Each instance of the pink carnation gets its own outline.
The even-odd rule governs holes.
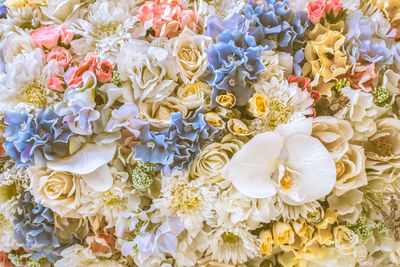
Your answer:
[[[51,49],[57,46],[60,39],[62,44],[67,45],[73,40],[74,34],[70,31],[66,25],[51,25],[49,26],[43,26],[39,28],[34,30],[30,33],[35,44],[37,46],[44,49]]]
[[[333,15],[336,17],[343,7],[343,5],[342,0],[327,0],[326,3],[326,13],[329,14],[331,12],[333,12]]]
[[[78,67],[69,74],[67,78],[68,86],[71,87],[76,87],[80,86],[83,82],[82,77],[85,72],[90,71],[94,73],[97,67],[98,61],[97,57],[94,53],[90,53],[86,56],[85,60],[80,63]]]
[[[325,17],[325,13],[326,5],[325,0],[317,0],[310,2],[307,7],[308,15],[308,19],[314,24],[316,24],[320,22],[321,18],[323,18]]]
[[[66,84],[62,75],[58,74],[55,74],[50,77],[47,87],[52,90],[59,92],[64,92],[66,88]]]
[[[67,67],[70,63],[72,59],[72,57],[69,51],[66,49],[62,47],[55,47],[46,55],[47,62],[49,62],[53,59],[57,60],[58,66],[63,68]]]
[[[111,63],[108,61],[104,60],[98,64],[97,68],[95,73],[98,79],[101,83],[106,83],[111,81],[112,79],[113,67]]]

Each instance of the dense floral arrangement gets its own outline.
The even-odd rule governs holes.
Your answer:
[[[400,0],[136,0],[0,0],[0,266],[112,267],[123,266],[167,267],[202,266],[219,267],[240,266],[400,266],[400,40]]]

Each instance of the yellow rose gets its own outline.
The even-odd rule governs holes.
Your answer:
[[[225,108],[229,108],[233,107],[236,103],[236,98],[233,94],[229,93],[221,95],[220,95],[216,97],[216,102],[221,106]]]
[[[338,225],[340,226],[336,226],[333,230],[333,234],[335,242],[335,247],[340,251],[343,253],[351,253],[356,245],[358,241],[358,237],[352,230],[347,227],[343,225]]]
[[[261,240],[260,247],[260,253],[268,255],[270,255],[272,251],[273,239],[272,234],[270,230],[265,230],[260,233],[259,238]]]
[[[224,129],[225,127],[225,123],[223,120],[217,113],[213,112],[209,112],[204,115],[203,118],[206,123],[212,127],[219,129]]]
[[[193,109],[199,107],[204,101],[204,92],[209,91],[209,85],[203,82],[199,81],[192,84],[184,84],[178,88],[177,93],[177,97],[182,104],[186,106],[190,109]]]
[[[295,235],[293,229],[290,225],[290,224],[283,222],[276,222],[273,226],[273,240],[275,245],[281,245],[279,246],[293,244],[295,240]]]
[[[249,130],[247,125],[242,121],[238,119],[230,119],[228,122],[228,130],[233,134],[239,136],[246,136],[251,134],[250,130]]]
[[[254,117],[259,118],[265,117],[268,113],[269,99],[266,95],[262,94],[254,94],[249,100],[249,111]]]
[[[319,243],[319,244],[324,245],[332,245],[334,242],[332,232],[332,226],[337,220],[338,212],[337,212],[332,209],[328,208],[325,213],[325,216],[323,220],[315,225],[315,227],[317,230],[317,234],[316,236]]]

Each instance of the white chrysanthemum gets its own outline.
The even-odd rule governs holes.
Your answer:
[[[360,6],[360,0],[342,0],[343,3],[343,7],[346,11],[346,13],[350,14],[358,10]]]
[[[268,129],[270,130],[275,128],[276,126],[297,120],[302,119],[307,115],[313,114],[312,105],[314,101],[309,95],[308,91],[300,89],[296,83],[289,84],[288,81],[284,80],[280,81],[276,77],[272,77],[271,82],[267,83],[263,81],[254,84],[254,88],[257,93],[265,94],[269,98],[268,115],[264,118],[255,121],[253,126],[258,131],[262,132]]]
[[[5,110],[10,109],[14,109],[17,105],[21,106],[39,108],[45,108],[51,106],[56,102],[60,100],[58,93],[47,88],[47,86],[50,76],[59,72],[56,60],[51,60],[47,65],[44,53],[40,48],[37,48],[30,53],[17,55],[12,63],[7,64],[5,68],[6,72],[0,78],[0,93],[1,97],[0,102],[0,108]]]
[[[126,181],[128,174],[125,172],[119,172],[114,168],[110,168],[111,172],[114,178],[114,182],[111,188],[106,191],[102,192],[98,192],[88,187],[83,186],[82,191],[81,201],[82,205],[77,211],[83,216],[81,217],[85,217],[97,214],[100,212],[104,217],[108,224],[107,227],[114,227],[121,213],[128,209],[127,204],[128,206],[129,196],[134,194],[134,189]]]
[[[62,258],[55,263],[54,267],[68,267],[77,266],[100,267],[121,267],[126,266],[126,263],[121,262],[116,260],[103,259],[97,258],[89,247],[84,247],[78,244],[65,248],[61,253]]]
[[[256,229],[261,223],[267,223],[277,217],[281,210],[275,208],[274,203],[276,198],[260,199],[251,198],[242,194],[231,185],[218,196],[215,206],[216,214],[217,215],[215,219],[218,225],[234,225],[238,223],[244,223],[252,229]]]
[[[131,14],[129,5],[124,1],[115,2],[102,0],[104,1],[97,1],[90,5],[87,11],[87,17],[84,19],[79,19],[72,26],[74,33],[81,35],[83,38],[73,41],[71,44],[75,53],[84,57],[87,53],[94,51],[101,59],[104,59],[114,63],[119,52],[121,44],[133,38],[132,35],[132,31],[136,22],[138,22],[137,18]]]
[[[291,205],[287,204],[280,199],[278,197],[277,200],[275,204],[276,206],[276,210],[279,210],[281,215],[283,219],[287,221],[290,220],[298,220],[300,217],[304,218],[308,218],[312,215],[310,214],[315,214],[316,217],[320,217],[319,215],[321,211],[323,211],[322,207],[318,201],[314,201],[302,204],[302,205],[295,206],[297,205]]]
[[[203,227],[203,221],[212,216],[213,205],[217,191],[216,187],[208,186],[204,184],[204,180],[200,178],[190,181],[188,181],[188,175],[180,171],[175,171],[168,177],[163,177],[161,193],[159,198],[153,200],[153,207],[156,209],[155,214],[155,218],[159,217],[161,219],[170,216],[177,216],[182,222],[185,228],[189,233],[192,236],[196,235]]]
[[[12,222],[8,219],[4,215],[0,213],[0,226],[1,224],[0,231],[0,251],[5,252],[7,253],[12,251],[18,249],[19,246],[16,244],[14,236],[14,230]]]
[[[246,3],[246,1],[240,0],[213,0],[209,1],[205,0],[201,0],[198,2],[195,1],[195,7],[199,15],[200,16],[205,18],[211,15],[215,14],[221,17],[221,18],[225,18],[231,15],[231,14],[240,13],[240,11]]]
[[[212,259],[221,262],[228,264],[233,264],[235,265],[243,263],[259,255],[258,244],[258,238],[250,233],[248,228],[243,225],[237,224],[239,225],[227,227],[220,227],[213,229],[210,233],[209,238],[209,246],[207,250],[206,254],[210,254]]]
[[[28,6],[27,7],[21,8],[16,7],[7,9],[8,14],[6,19],[2,19],[0,25],[0,32],[4,35],[10,32],[16,32],[22,29],[29,29],[36,28],[40,27],[41,23],[43,20],[41,11],[38,7]]]
[[[10,218],[15,211],[18,198],[18,194],[22,192],[27,190],[29,186],[29,176],[26,168],[18,168],[9,161],[2,168],[0,175],[0,212],[4,214],[6,217]]]

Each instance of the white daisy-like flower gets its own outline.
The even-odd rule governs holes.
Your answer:
[[[217,191],[217,187],[205,185],[202,177],[189,182],[187,173],[179,171],[175,171],[168,177],[163,177],[160,198],[153,200],[153,207],[156,209],[155,214],[155,220],[165,218],[169,216],[176,216],[180,219],[184,226],[191,236],[196,235],[203,227],[203,221],[211,217],[212,215],[212,211]]]
[[[28,54],[20,54],[15,57],[12,63],[7,64],[5,68],[6,73],[0,74],[0,95],[2,96],[0,100],[0,108],[5,110],[10,109],[14,109],[17,105],[20,106],[38,108],[45,108],[51,106],[61,99],[58,93],[47,88],[47,85],[50,77],[54,74],[60,73],[59,71],[56,60],[51,60],[47,65],[44,53],[40,48],[37,48]]]
[[[297,83],[290,83],[286,80],[279,81],[276,77],[272,77],[271,82],[267,83],[261,81],[254,84],[255,93],[265,94],[269,98],[268,115],[264,118],[255,121],[256,130],[261,131],[268,129],[271,130],[277,126],[305,118],[305,116],[313,114],[312,105],[314,101],[309,95],[308,91],[300,89]]]
[[[118,261],[118,260],[105,259],[97,258],[94,254],[90,247],[85,247],[78,244],[69,247],[63,250],[61,253],[62,258],[53,265],[56,267],[78,266],[99,267],[120,267],[127,266],[127,263],[124,263],[123,260]]]
[[[130,11],[130,6],[124,1],[115,2],[102,0],[104,1],[97,1],[90,5],[87,11],[87,15],[86,19],[79,19],[71,26],[75,34],[80,34],[83,38],[78,39],[70,42],[74,52],[78,55],[84,56],[88,53],[94,51],[100,58],[114,63],[119,52],[121,44],[131,39],[132,39],[133,29],[135,24],[138,20]]]
[[[20,247],[16,244],[14,234],[14,228],[12,223],[7,217],[0,213],[0,226],[1,224],[0,231],[0,251],[5,252],[7,253],[13,251],[11,250],[16,250]]]
[[[212,230],[209,235],[208,239],[209,245],[206,254],[211,256],[212,259],[221,262],[228,264],[232,264],[236,265],[241,264],[255,257],[259,256],[258,243],[258,238],[250,233],[248,228],[242,224],[237,224],[239,225],[227,227],[221,226]]]
[[[16,7],[8,8],[7,10],[8,14],[6,19],[1,19],[0,28],[0,32],[4,35],[10,32],[17,32],[22,29],[26,29],[27,32],[30,29],[34,29],[40,27],[41,23],[43,20],[43,16],[40,8],[33,6],[28,6],[22,8]]]
[[[195,1],[195,7],[199,15],[205,18],[208,16],[216,14],[222,18],[225,18],[232,14],[239,13],[246,3],[246,1],[240,0],[213,0],[209,1],[205,0],[200,0],[199,2]]]
[[[314,201],[300,205],[294,206],[296,205],[290,205],[284,202],[280,199],[276,197],[276,201],[275,205],[277,210],[279,210],[282,217],[285,221],[296,220],[298,220],[300,217],[309,219],[318,221],[317,217],[319,219],[322,211],[322,218],[323,216],[323,209],[318,201]]]

